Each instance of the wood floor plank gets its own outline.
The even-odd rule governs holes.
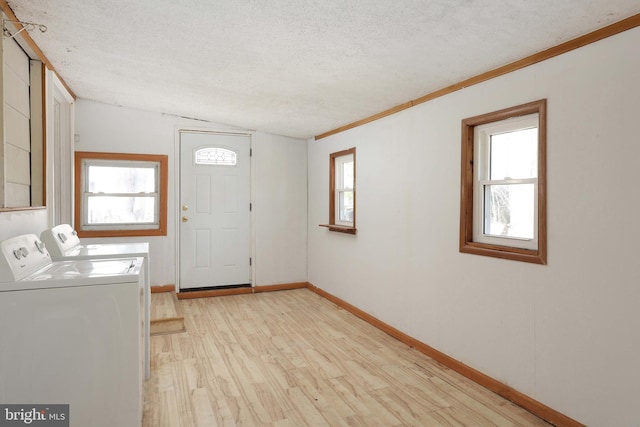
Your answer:
[[[343,401],[340,396],[330,385],[325,379],[317,377],[314,372],[309,369],[291,371],[292,380],[307,397],[308,399],[332,426],[347,425],[343,419],[354,414],[354,412],[347,402]]]
[[[320,427],[332,427],[318,410],[314,406],[308,398],[303,392],[303,391],[296,387],[292,387],[287,390],[288,396],[301,419],[305,426]]]
[[[180,317],[182,314],[178,311],[180,306],[176,304],[177,300],[175,292],[160,292],[160,293],[151,293],[151,302],[150,319],[158,319],[176,317]]]
[[[199,427],[218,427],[218,425],[215,414],[211,405],[211,399],[206,389],[202,388],[199,388],[194,390],[192,394],[193,408],[196,415],[196,425]]]
[[[173,301],[185,321],[186,332],[151,337],[152,364],[151,377],[145,384],[144,427],[269,426],[273,427],[334,426],[356,427],[363,426],[548,426],[542,420],[425,356],[307,289]],[[167,299],[154,299],[152,303],[167,304]],[[171,308],[163,307],[158,312],[171,313]]]

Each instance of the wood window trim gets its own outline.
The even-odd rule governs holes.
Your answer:
[[[356,223],[356,182],[357,178],[356,171],[356,148],[354,147],[336,152],[330,154],[330,160],[329,164],[330,168],[329,175],[329,224],[320,224],[321,227],[326,227],[330,231],[344,233],[353,235],[357,234]],[[353,216],[353,226],[347,226],[336,224],[335,209],[335,191],[336,181],[335,168],[336,158],[343,157],[341,156],[353,155],[354,171],[354,188],[353,195],[354,199]]]
[[[540,100],[462,120],[461,177],[460,228],[460,236],[459,249],[461,253],[467,253],[540,264],[547,264],[546,190],[546,149],[547,123],[546,112],[547,106],[546,99]],[[473,242],[473,233],[474,219],[473,215],[474,191],[474,130],[476,126],[482,125],[507,119],[537,113],[539,119],[538,134],[538,250],[532,250],[477,242]]]
[[[118,237],[141,236],[165,236],[167,235],[168,159],[168,155],[138,154],[94,152],[75,152],[75,157],[74,166],[75,170],[74,185],[74,227],[77,231],[79,237]],[[159,228],[155,229],[127,230],[83,230],[82,227],[82,161],[86,159],[113,160],[114,161],[135,161],[156,162],[160,164],[160,169],[159,210],[160,208]]]
[[[330,231],[338,232],[348,234],[357,234],[357,229],[354,227],[336,225],[326,224],[320,224],[321,227],[326,227]]]

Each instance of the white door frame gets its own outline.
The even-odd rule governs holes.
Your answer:
[[[222,135],[232,135],[249,136],[250,140],[250,149],[253,150],[253,141],[255,132],[250,131],[212,128],[189,126],[179,126],[175,128],[174,153],[174,178],[173,207],[167,207],[173,215],[174,221],[173,221],[175,233],[174,239],[175,245],[174,260],[175,258],[175,292],[180,293],[180,220],[181,216],[180,185],[181,170],[180,163],[181,148],[180,145],[180,136],[182,132],[208,133]],[[255,268],[256,264],[255,251],[255,228],[254,209],[252,208],[250,212],[250,228],[249,233],[250,239],[249,243],[252,262],[250,269],[251,273],[251,287],[255,287]],[[254,204],[254,166],[253,157],[250,155],[250,202],[253,207]],[[171,196],[168,201],[171,202]]]
[[[73,224],[74,202],[73,198],[74,154],[74,144],[75,140],[74,133],[74,100],[57,76],[53,73],[47,70],[47,117],[52,119],[47,120],[46,166],[46,205],[48,209],[49,222],[51,226],[63,223]],[[56,118],[54,108],[57,103],[60,109],[57,123],[53,118]],[[56,195],[56,184],[59,184],[60,193]]]

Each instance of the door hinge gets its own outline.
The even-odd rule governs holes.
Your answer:
[[[252,258],[250,257],[249,261],[249,265],[252,266]]]
[[[252,202],[251,204],[250,202],[249,207],[250,213],[252,210]]]
[[[252,148],[250,148],[250,157],[252,157]]]

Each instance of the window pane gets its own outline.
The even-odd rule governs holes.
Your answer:
[[[354,205],[353,201],[354,197],[353,191],[339,191],[339,221],[346,222],[353,222]]]
[[[348,189],[352,189],[354,186],[354,161],[350,161],[342,164],[343,184],[342,188]]]
[[[538,128],[529,128],[498,134],[491,135],[490,140],[490,179],[494,180],[505,179],[520,179],[533,178],[537,177],[537,152]]]
[[[484,193],[485,198],[484,225],[484,234],[515,238],[532,239],[534,235],[534,184],[515,184],[511,185],[486,185]]]
[[[87,216],[88,224],[108,224],[131,223],[153,223],[158,221],[155,210],[155,197],[146,196],[128,197],[89,196],[87,204],[88,214]]]
[[[95,193],[149,193],[156,192],[156,167],[146,167],[106,166],[90,165],[88,168],[88,192]]]

